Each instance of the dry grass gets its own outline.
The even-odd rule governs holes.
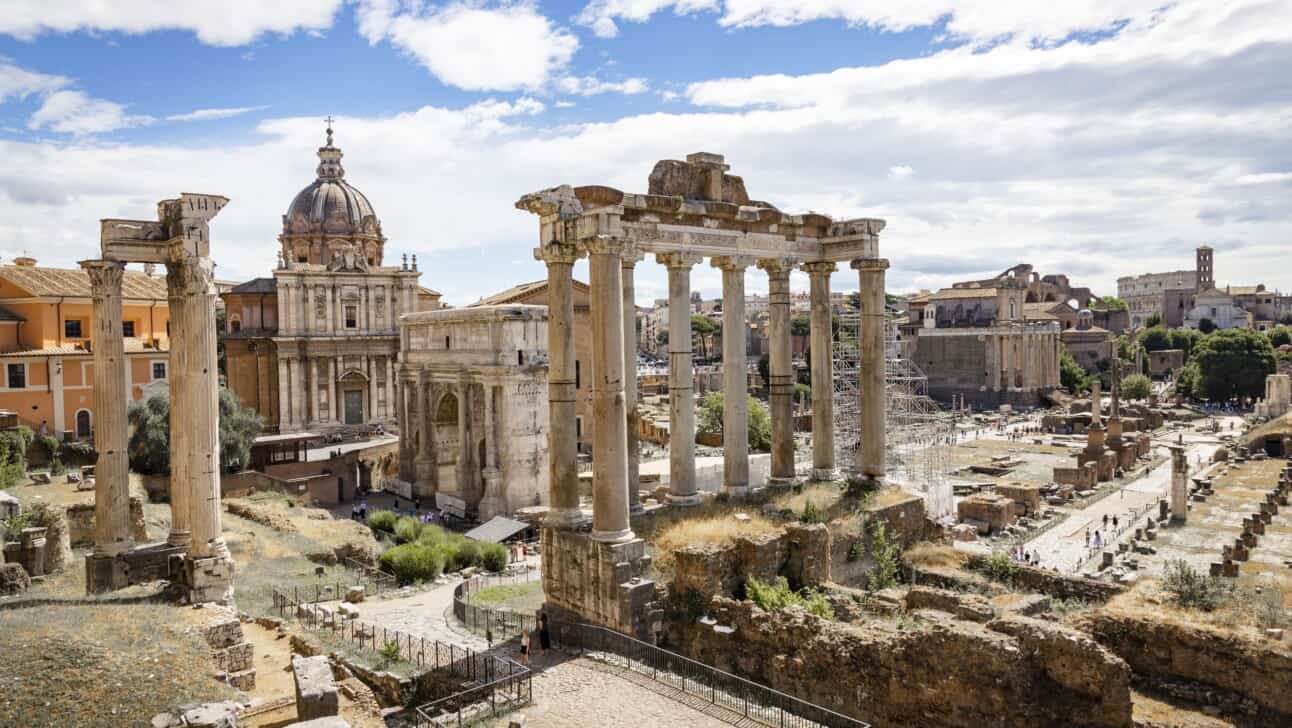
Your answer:
[[[0,725],[16,728],[28,726],[146,726],[151,717],[183,703],[232,699],[236,692],[211,678],[214,668],[210,652],[193,621],[192,609],[163,605],[142,604],[28,608],[0,611]]]
[[[967,554],[956,550],[949,545],[927,542],[920,542],[904,552],[904,560],[913,565],[924,568],[961,568],[967,559]]]
[[[813,484],[805,486],[800,492],[787,494],[773,501],[780,507],[789,509],[800,515],[809,501],[822,512],[830,512],[840,501],[843,497],[843,491],[838,485],[830,484]]]
[[[695,518],[678,521],[660,530],[653,539],[655,567],[665,574],[671,572],[674,551],[686,546],[730,546],[739,537],[753,537],[775,535],[784,532],[783,527],[758,515],[751,514],[748,521],[737,520],[734,513]]]
[[[1254,640],[1263,640],[1259,615],[1259,596],[1249,589],[1240,588],[1217,609],[1209,612],[1178,607],[1172,601],[1171,597],[1161,586],[1157,579],[1139,581],[1133,588],[1109,601],[1103,608],[1111,613],[1141,618],[1146,617],[1172,624],[1206,628],[1226,636],[1236,636]],[[1287,649],[1286,643],[1265,642],[1272,649]],[[1288,614],[1292,604],[1285,604],[1284,615]]]

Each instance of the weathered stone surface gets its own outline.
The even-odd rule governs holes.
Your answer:
[[[294,723],[290,724],[291,728],[350,728],[350,724],[345,720],[338,716],[328,716]]]
[[[237,728],[237,714],[242,706],[232,701],[202,704],[184,711],[181,717],[182,725],[192,728]]]
[[[230,672],[227,677],[227,681],[230,686],[236,689],[244,691],[254,690],[256,683],[256,669],[247,669],[235,672]]]
[[[2,563],[0,567],[0,595],[10,595],[25,592],[30,587],[31,581],[27,572],[19,563]]]
[[[209,646],[215,649],[226,648],[244,641],[241,623],[236,614],[232,610],[225,608],[213,608],[213,615],[204,628],[203,634]]]
[[[356,603],[364,602],[365,594],[365,586],[352,586],[347,591],[345,598],[345,602]]]
[[[946,612],[958,618],[976,622],[988,622],[996,616],[991,605],[984,597],[974,594],[966,594],[944,589],[922,586],[914,586],[909,589],[905,597],[906,608],[911,611],[919,609],[932,609]]]
[[[292,666],[295,685],[297,717],[306,720],[328,716],[335,716],[338,712],[338,695],[328,658],[321,655],[311,657],[292,656]]]
[[[254,650],[252,644],[248,642],[242,642],[215,651],[213,658],[216,669],[222,671],[231,673],[246,670],[252,667],[254,659]]]

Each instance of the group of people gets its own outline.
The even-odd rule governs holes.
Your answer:
[[[1088,527],[1085,531],[1085,544],[1087,548],[1101,549],[1106,545],[1111,543],[1118,531],[1120,524],[1119,516],[1115,515],[1104,514],[1102,518],[1102,528],[1096,528],[1093,534]],[[1109,530],[1110,521],[1111,519],[1111,529],[1107,538],[1104,537],[1104,532]]]
[[[1041,566],[1040,553],[1034,550],[1030,552],[1025,550],[1020,543],[1015,548],[1011,556],[1015,562],[1022,563],[1032,566]]]
[[[522,664],[528,665],[533,650],[531,632],[537,632],[540,654],[546,654],[551,648],[551,637],[547,614],[541,611],[538,615],[536,630],[522,629],[520,636],[520,660]],[[491,650],[494,638],[493,632],[490,628],[486,633],[486,640]]]

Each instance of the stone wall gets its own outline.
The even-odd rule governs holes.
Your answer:
[[[743,595],[745,585],[750,578],[771,581],[783,575],[794,588],[821,586],[831,580],[831,534],[824,524],[789,524],[783,533],[737,538],[734,544],[726,546],[702,545],[683,547],[674,553],[675,573],[671,588],[673,594],[691,601],[699,599],[706,602],[715,595],[729,596]]]
[[[1052,478],[1058,484],[1072,485],[1081,490],[1090,490],[1097,487],[1097,469],[1095,463],[1086,463],[1077,467],[1054,467]]]
[[[66,509],[66,516],[68,535],[71,547],[88,547],[94,545],[94,527],[95,523],[93,502],[69,505]],[[144,515],[142,498],[138,496],[131,496],[129,502],[130,538],[137,544],[149,542]]]
[[[917,726],[924,728],[1030,728],[1034,726],[1101,726],[1128,728],[1132,725],[1128,666],[1085,634],[1055,624],[1013,615],[982,624],[934,617],[919,629],[901,631],[886,622],[863,626],[821,620],[795,608],[767,614],[751,603],[717,598],[709,606],[717,625],[697,622],[670,622],[669,643],[692,658],[872,724],[878,728]]]
[[[1127,587],[1115,583],[1096,580],[1078,576],[1067,576],[1016,562],[1011,585],[1021,591],[1035,591],[1052,597],[1064,599],[1078,599],[1092,603],[1102,603],[1124,592]],[[982,570],[985,564],[985,557],[976,555],[970,557],[966,562],[966,567],[972,570]]]
[[[1151,615],[1138,616],[1102,611],[1083,616],[1080,627],[1093,634],[1095,639],[1126,661],[1137,674],[1157,678],[1201,683],[1232,692],[1249,699],[1271,713],[1261,725],[1292,725],[1292,692],[1288,688],[1292,673],[1292,653],[1281,643],[1261,642],[1202,626],[1185,624]]]

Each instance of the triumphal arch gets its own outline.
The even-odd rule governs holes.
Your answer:
[[[210,256],[209,223],[229,200],[217,195],[182,193],[178,198],[159,201],[157,220],[101,220],[101,259],[81,262],[91,281],[92,301],[96,465],[95,470],[95,547],[87,559],[87,591],[94,594],[165,577],[183,586],[185,599],[193,603],[227,601],[232,597],[233,563],[222,534],[218,416],[218,374],[215,310],[214,264]],[[127,399],[122,327],[122,278],[126,263],[165,264],[170,312],[170,476],[171,531],[165,544],[134,544],[130,540],[126,405]]]
[[[745,328],[744,272],[753,266],[768,275],[770,315],[770,407],[773,434],[771,483],[788,485],[795,477],[792,411],[793,380],[790,337],[790,272],[798,266],[811,280],[811,339],[813,351],[830,351],[829,278],[841,262],[858,271],[861,294],[859,418],[864,440],[848,470],[860,477],[879,478],[884,475],[884,280],[888,262],[879,256],[878,237],[885,222],[869,218],[838,220],[814,213],[791,215],[748,197],[742,178],[730,174],[721,154],[697,153],[683,161],[662,160],[651,171],[647,194],[634,194],[603,186],[559,186],[523,196],[515,205],[541,218],[536,258],[547,265],[549,293],[549,425],[551,508],[543,535],[544,587],[549,606],[625,632],[649,637],[652,632],[654,584],[643,578],[650,559],[630,526],[630,513],[636,506],[638,465],[633,290],[634,266],[649,254],[669,270],[670,504],[683,507],[699,503],[695,475],[693,375],[689,302],[691,269],[706,259],[723,273],[723,330],[739,331]],[[576,260],[589,257],[593,343],[593,513],[590,533],[584,533],[577,485],[572,270]],[[744,337],[723,336],[724,432],[741,435],[724,439],[724,490],[738,496],[749,490]],[[831,357],[813,356],[813,477],[834,478]]]

